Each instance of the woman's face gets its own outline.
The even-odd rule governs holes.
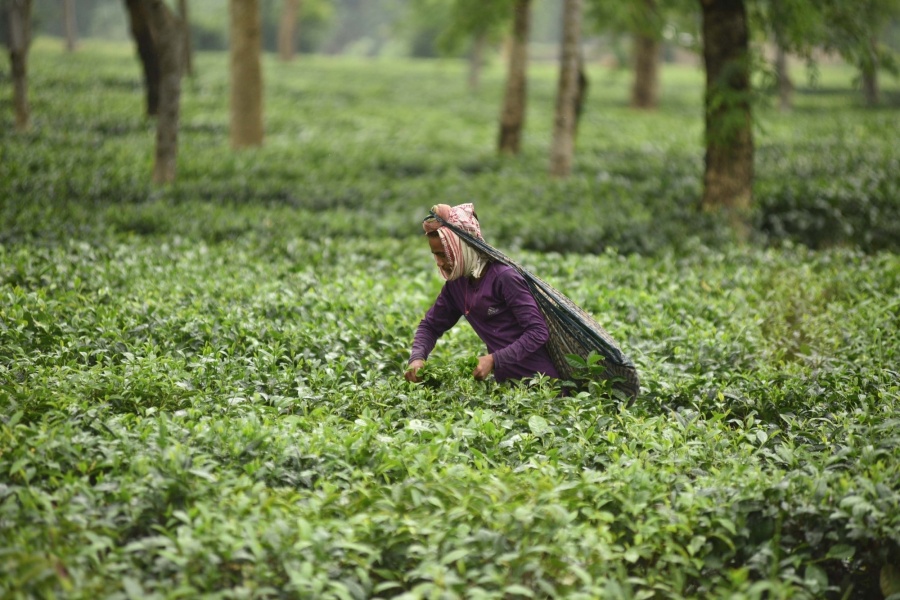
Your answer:
[[[450,275],[453,269],[453,264],[452,262],[445,252],[443,245],[439,236],[427,236],[427,237],[431,251],[439,268],[448,276]]]

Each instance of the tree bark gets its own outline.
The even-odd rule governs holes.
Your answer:
[[[484,62],[484,52],[487,41],[485,32],[478,32],[473,39],[473,45],[469,57],[469,66],[467,82],[469,90],[474,92],[480,87],[481,73]]]
[[[579,92],[580,50],[582,0],[565,0],[563,6],[563,27],[561,60],[556,103],[553,138],[550,157],[550,175],[557,177],[566,177],[571,173],[574,151],[577,97]]]
[[[174,181],[176,173],[181,84],[184,55],[184,25],[169,8],[164,0],[147,0],[147,14],[159,59],[160,77],[155,160],[152,180],[157,184],[165,184]]]
[[[752,199],[753,165],[753,147],[750,96],[751,92],[748,25],[744,0],[701,0],[702,14],[703,48],[706,74],[705,107],[706,146],[704,186],[701,208],[712,211],[725,210],[740,237],[747,235],[746,218]]]
[[[150,26],[148,5],[142,0],[124,0],[129,17],[130,28],[136,43],[144,74],[146,97],[146,115],[153,118],[158,114],[159,103],[160,68],[154,39]]]
[[[282,61],[289,62],[295,57],[296,51],[297,21],[300,9],[300,0],[284,0],[282,11],[280,17],[278,36],[278,43],[279,57]]]
[[[653,109],[658,106],[659,86],[659,77],[658,72],[660,43],[655,37],[639,33],[633,35],[634,51],[634,59],[635,77],[632,92],[632,106],[641,109]]]
[[[862,73],[862,86],[865,105],[869,107],[874,107],[878,105],[880,101],[880,93],[878,84],[877,71],[873,69],[874,70],[867,70]]]
[[[575,135],[577,136],[578,127],[580,123],[583,111],[589,85],[589,81],[587,77],[581,45],[579,43],[578,52],[578,65],[577,88],[574,100],[575,120]]]
[[[778,42],[776,36],[776,45],[775,68],[779,100],[779,107],[782,112],[789,112],[792,107],[792,102],[793,84],[790,78],[787,61],[787,52],[782,44]]]
[[[631,104],[633,108],[652,109],[658,107],[659,81],[660,43],[657,33],[653,30],[657,20],[657,10],[656,0],[641,0],[639,11],[638,23],[632,36],[633,40],[634,81],[632,89]]]
[[[178,5],[180,21],[182,25],[183,37],[182,45],[183,49],[183,57],[182,61],[184,73],[190,76],[194,75],[193,60],[193,51],[188,0],[179,0]]]
[[[28,99],[27,62],[31,39],[31,22],[32,4],[31,0],[7,0],[9,32],[9,49],[13,82],[13,101],[16,130],[20,132],[27,131],[30,127],[30,109]]]
[[[498,148],[500,153],[514,155],[520,153],[522,130],[524,126],[526,111],[528,42],[530,23],[530,8],[531,0],[515,0],[514,9],[513,30],[509,45],[509,63],[504,102],[501,118]]]
[[[864,58],[861,69],[861,76],[862,88],[865,104],[867,107],[874,107],[878,105],[880,100],[880,94],[877,75],[878,67],[877,39],[873,36],[869,41],[869,46],[870,54],[868,58]]]
[[[261,47],[261,17],[259,0],[230,0],[231,24],[231,50],[230,54],[231,82],[231,125],[231,144],[233,148],[242,148],[262,145],[263,141]]]
[[[66,43],[66,50],[69,52],[75,52],[77,45],[77,27],[75,7],[75,0],[63,0],[64,27]]]

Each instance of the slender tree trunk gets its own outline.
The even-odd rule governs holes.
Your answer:
[[[75,52],[77,45],[77,27],[75,7],[75,0],[63,0],[64,26],[67,52]]]
[[[792,107],[792,102],[793,84],[790,78],[787,61],[787,52],[776,36],[776,52],[775,61],[776,81],[778,89],[779,103],[779,107],[782,112],[789,112]]]
[[[873,36],[870,40],[870,54],[868,58],[864,59],[861,69],[862,90],[866,106],[870,107],[874,107],[878,105],[880,100],[880,92],[878,82],[878,66],[877,39]]]
[[[867,70],[862,73],[862,86],[865,105],[869,107],[874,107],[878,105],[880,101],[880,94],[877,75],[877,71],[873,69],[871,70]]]
[[[725,210],[740,237],[746,236],[746,214],[751,204],[753,175],[753,147],[750,100],[751,85],[750,81],[749,36],[744,0],[701,0],[702,13],[703,49],[706,73],[705,111],[706,145],[704,188],[701,207],[706,210]]]
[[[193,51],[188,0],[178,0],[179,15],[182,26],[183,36],[182,46],[183,48],[183,72],[190,76],[194,76],[193,59]]]
[[[129,17],[130,28],[136,43],[144,74],[146,97],[146,115],[154,118],[158,113],[159,100],[160,68],[154,38],[150,27],[148,5],[142,0],[125,0],[125,4]]]
[[[634,59],[635,77],[632,92],[632,107],[646,109],[653,109],[658,106],[659,86],[659,60],[660,42],[654,37],[639,33],[633,35],[634,51]]]
[[[233,148],[260,146],[263,142],[263,109],[261,55],[261,18],[259,0],[230,0],[231,26],[231,50],[230,54],[231,78],[231,144]]]
[[[300,0],[284,0],[283,6],[280,18],[278,37],[278,43],[279,57],[282,61],[289,62],[294,58],[296,51],[296,41],[298,16],[300,9]]]
[[[184,55],[184,25],[169,8],[164,0],[148,0],[148,17],[158,54],[160,71],[159,103],[153,183],[164,184],[174,181],[176,173],[181,84]]]
[[[575,120],[575,129],[574,134],[577,136],[578,127],[580,123],[589,85],[589,81],[587,77],[581,44],[579,44],[578,51],[578,67],[577,88],[574,100]]]
[[[509,63],[504,102],[501,117],[499,140],[499,153],[518,155],[521,145],[521,138],[525,120],[526,108],[528,45],[530,22],[530,8],[531,0],[515,0],[514,5],[513,31],[509,47]]]
[[[658,9],[655,0],[642,0],[636,5],[637,19],[637,26],[632,34],[633,48],[634,78],[631,100],[632,107],[643,109],[653,109],[658,106],[659,84],[660,41],[656,29],[658,25]]]
[[[13,102],[15,117],[16,130],[20,132],[27,131],[30,127],[30,109],[28,99],[27,62],[31,39],[31,22],[32,4],[31,0],[7,0],[9,48],[13,83]]]
[[[476,91],[480,85],[481,73],[484,62],[484,52],[487,41],[486,35],[483,31],[478,33],[474,36],[473,45],[469,57],[469,66],[467,83],[470,91]]]
[[[563,6],[563,27],[561,60],[556,103],[553,139],[550,157],[550,174],[556,177],[567,177],[571,172],[574,155],[577,98],[579,90],[578,80],[579,74],[582,0],[565,0]]]

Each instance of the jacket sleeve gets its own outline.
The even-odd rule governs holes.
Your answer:
[[[457,323],[462,313],[454,302],[445,284],[432,307],[428,311],[420,323],[415,334],[411,352],[409,362],[417,359],[426,360],[435,346],[438,339]]]
[[[517,321],[523,333],[518,339],[504,348],[493,353],[495,366],[516,364],[539,349],[549,340],[549,331],[545,319],[522,276],[514,271],[510,271],[498,280],[499,290],[501,295]]]

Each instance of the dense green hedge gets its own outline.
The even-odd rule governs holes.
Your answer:
[[[691,239],[713,247],[731,244],[729,232],[720,222],[695,210],[702,180],[700,73],[673,68],[664,74],[663,109],[646,115],[625,108],[626,82],[596,68],[590,98],[581,126],[575,176],[556,182],[545,175],[554,84],[554,70],[541,64],[534,67],[523,157],[500,160],[493,151],[502,72],[489,70],[482,92],[466,93],[460,66],[449,62],[370,62],[311,57],[289,65],[266,62],[266,146],[257,152],[232,153],[228,148],[227,73],[224,55],[198,55],[197,78],[185,82],[178,183],[170,189],[154,190],[149,184],[154,126],[142,118],[141,82],[135,61],[118,47],[70,56],[39,43],[32,60],[33,133],[12,137],[9,110],[0,115],[7,123],[0,176],[0,195],[17,201],[3,203],[4,240],[55,231],[113,227],[119,231],[191,233],[193,213],[212,222],[200,228],[213,241],[252,226],[259,205],[274,209],[294,233],[309,237],[406,235],[416,231],[416,218],[433,202],[475,201],[493,241],[502,246],[545,251],[598,252],[610,247],[624,253],[652,254],[685,248]],[[896,109],[864,110],[855,107],[852,89],[823,99],[801,94],[791,115],[758,110],[755,227],[760,242],[776,245],[788,240],[812,247],[853,246],[869,251],[897,250],[900,218]]]
[[[712,254],[665,259],[522,255],[522,259],[602,319],[636,358],[646,393],[628,409],[588,391],[561,399],[546,383],[520,388],[473,382],[463,365],[479,346],[470,329],[458,328],[443,341],[431,364],[442,379],[436,387],[407,385],[400,374],[416,320],[440,286],[424,246],[388,241],[295,240],[275,247],[251,233],[215,244],[178,237],[99,237],[48,246],[16,245],[2,249],[0,353],[3,410],[0,499],[5,593],[88,595],[116,590],[192,594],[220,590],[226,597],[296,595],[351,597],[450,594],[642,597],[819,597],[845,589],[855,598],[877,597],[879,572],[900,557],[900,452],[896,363],[898,260],[892,255],[794,251]]]

